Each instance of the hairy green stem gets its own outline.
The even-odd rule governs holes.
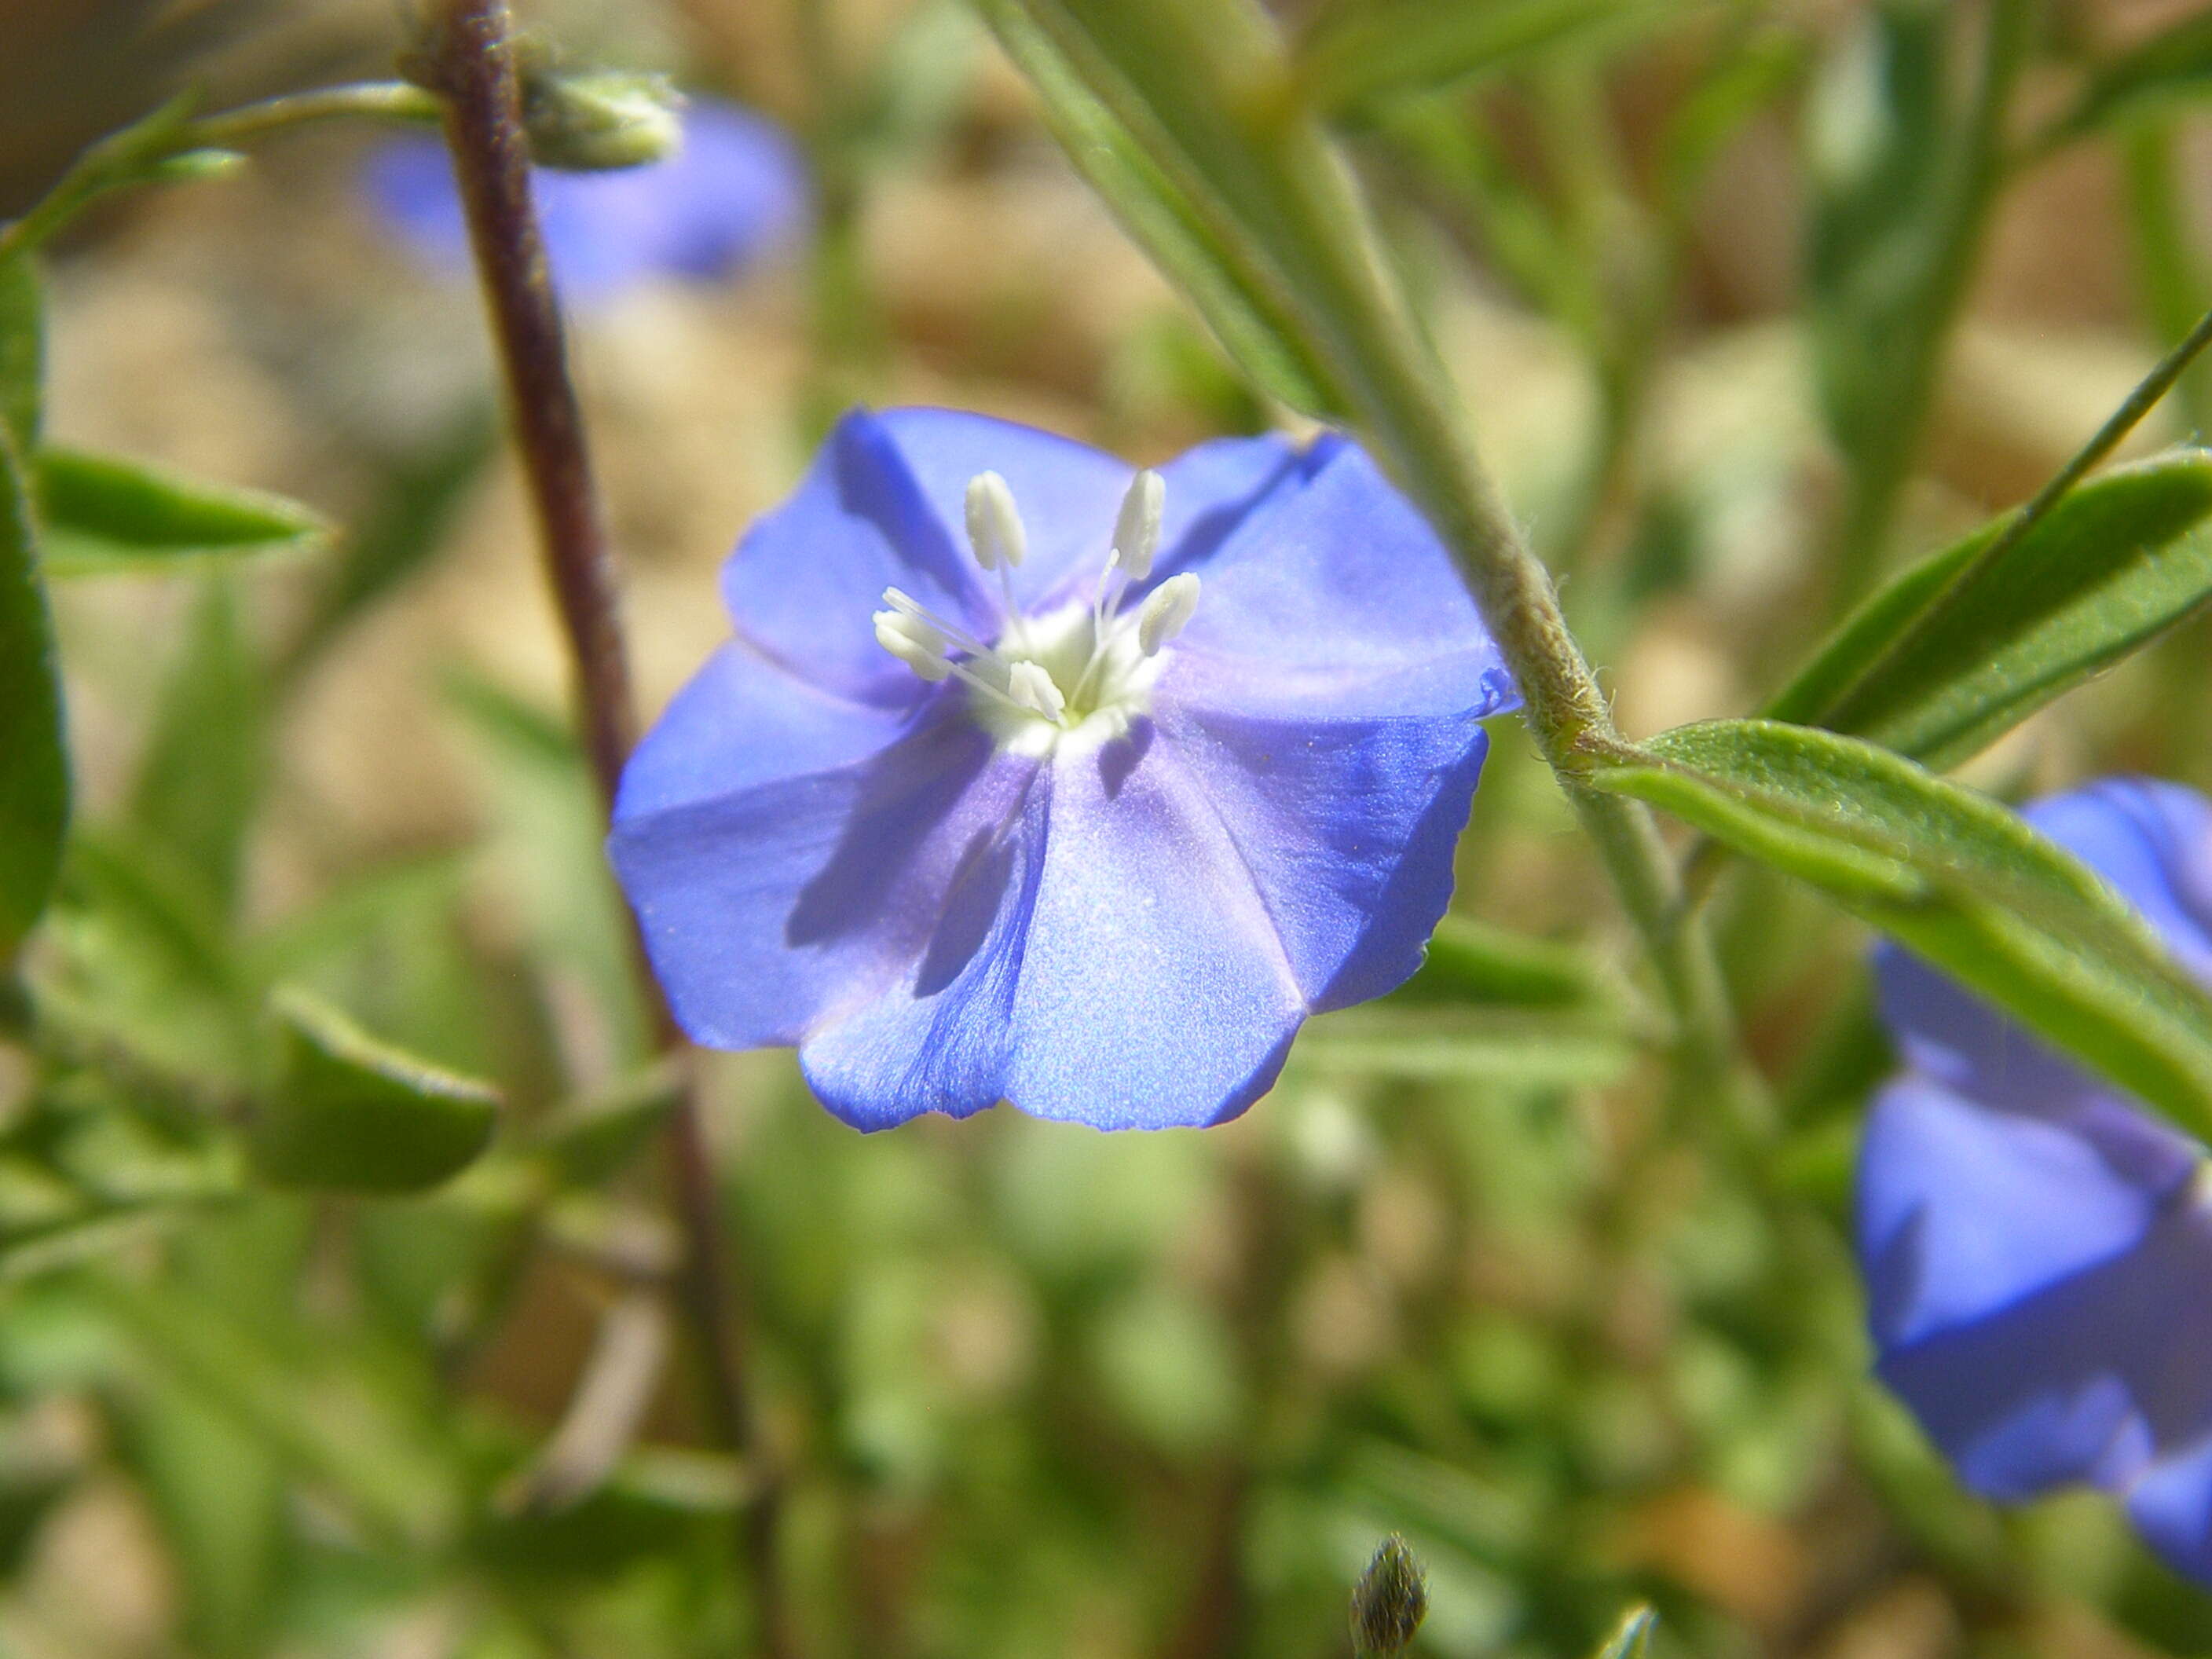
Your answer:
[[[441,106],[434,95],[410,83],[398,81],[350,83],[280,95],[187,122],[179,149],[230,148],[293,127],[335,117],[363,117],[434,125],[441,119]]]
[[[508,11],[505,0],[442,0],[432,15],[428,58],[444,101],[446,131],[508,395],[509,410],[539,531],[544,559],[574,665],[586,750],[605,799],[611,804],[635,733],[629,671],[620,621],[617,571],[605,527],[528,176],[529,158]],[[668,1119],[667,1159],[679,1222],[686,1238],[682,1287],[708,1385],[708,1404],[718,1435],[750,1467],[754,1492],[740,1528],[741,1555],[760,1609],[760,1652],[776,1659],[793,1650],[777,1565],[780,1486],[760,1444],[744,1379],[744,1358],[716,1185],[695,1091],[687,1081]],[[684,1042],[640,949],[635,955],[641,992],[652,1011],[659,1048],[676,1053]]]

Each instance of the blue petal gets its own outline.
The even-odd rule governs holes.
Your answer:
[[[1977,1322],[1892,1352],[1881,1360],[1881,1374],[1911,1406],[1970,1486],[1992,1498],[2016,1500],[2075,1480],[2126,1491],[2152,1482],[2142,1502],[2157,1508],[2160,1467],[2171,1458],[2189,1456],[2212,1431],[2212,1370],[2202,1363],[2212,1334],[2212,1221],[2184,1195],[2177,1195],[2136,1243],[2118,1254],[2053,1282]]]
[[[1004,623],[995,580],[975,568],[965,538],[964,500],[968,481],[981,471],[999,471],[1013,492],[1029,533],[1030,556],[1013,578],[1017,600],[1028,611],[1092,591],[1133,471],[1121,460],[1051,434],[964,411],[908,407],[874,414],[857,410],[839,421],[796,493],[749,530],[722,574],[724,597],[740,634],[817,684],[864,701],[896,702],[916,695],[915,676],[876,644],[870,619],[886,586],[900,586],[926,607],[989,642]],[[1297,454],[1272,438],[1203,445],[1164,470],[1169,482],[1163,537],[1209,546],[1253,500],[1297,466]]]
[[[1297,984],[1315,1012],[1383,995],[1416,969],[1454,888],[1453,857],[1486,752],[1487,738],[1473,713],[1451,718],[1285,721],[1162,698],[1156,717],[1163,742],[1192,775],[1231,837],[1293,968]]]
[[[1054,823],[1015,1006],[1017,1042],[1007,1096],[1029,1114],[1110,1129],[1206,1125],[1237,1116],[1271,1086],[1307,1009],[1261,893],[1198,779],[1185,774],[1162,741],[1145,745],[1139,738],[1054,767]]]
[[[921,682],[876,642],[872,621],[887,586],[901,587],[931,611],[973,631],[994,629],[997,609],[981,586],[981,574],[922,493],[890,425],[883,418],[858,410],[837,422],[793,495],[750,527],[721,573],[722,592],[739,636],[811,684],[851,698],[894,706],[921,696]]]
[[[1010,582],[1018,607],[1030,615],[1079,597],[1087,601],[1102,574],[1121,501],[1136,470],[1118,458],[1057,434],[969,411],[911,406],[884,410],[877,418],[904,463],[942,538],[967,556],[964,494],[971,478],[990,470],[1006,478],[1027,532],[1028,556]],[[1216,545],[1277,484],[1297,474],[1303,457],[1281,437],[1219,440],[1195,447],[1160,468],[1165,487],[1156,580]],[[995,576],[981,580],[988,597],[984,617],[993,631],[1000,619]]]
[[[707,279],[726,275],[789,240],[805,220],[808,190],[804,165],[793,143],[772,121],[732,106],[702,100],[687,106],[683,117],[684,142],[672,156],[657,164],[592,173],[534,169],[531,179],[554,277],[565,298],[586,305],[600,302],[656,274]],[[368,186],[387,217],[428,260],[458,273],[468,268],[469,251],[465,223],[445,149],[436,139],[410,135],[383,146],[369,161]]]
[[[613,816],[617,823],[774,781],[844,768],[890,745],[907,726],[906,712],[847,700],[799,678],[741,641],[721,647],[678,693],[633,753],[624,769]]]
[[[2148,1467],[2126,1492],[2126,1506],[2130,1517],[2148,1544],[2175,1571],[2212,1586],[2212,1439],[2206,1439],[2186,1450]]]
[[[2212,802],[2186,787],[2148,778],[2112,778],[2034,804],[2022,813],[2037,829],[2070,850],[2100,873],[2150,923],[2180,963],[2199,978],[2212,983]]]
[[[1515,707],[1517,698],[1498,650],[1448,555],[1425,521],[1354,444],[1324,440],[1296,475],[1274,489],[1206,557],[1190,562],[1203,583],[1198,611],[1176,643],[1172,692],[1164,675],[1160,694],[1260,715],[1284,717],[1493,714]]]
[[[2149,1231],[2169,1196],[2190,1179],[2196,1161],[2188,1143],[2109,1097],[2051,1118],[1996,1110],[1911,1074],[1882,1091],[1869,1116],[1858,1163],[1857,1232],[1875,1339],[1885,1350],[1989,1318],[2047,1286],[2132,1249]]]
[[[540,174],[544,182],[653,181],[656,187],[655,266],[660,270],[709,280],[735,272],[793,241],[808,218],[810,188],[805,161],[793,139],[778,123],[726,102],[693,99],[683,113],[683,147],[658,169],[632,169],[612,174]]]
[[[820,1030],[802,1047],[802,1066],[823,1103],[844,1119],[870,1127],[932,1109],[965,1115],[1004,1097],[1030,1115],[1114,1128],[1205,1125],[1237,1115],[1271,1085],[1306,1008],[1271,921],[1220,819],[1157,744],[1114,744],[1084,757],[1060,757],[1044,770],[1004,836],[973,852],[969,883],[915,966],[881,999]]]
[[[956,878],[972,846],[994,833],[1018,798],[1035,764],[999,757],[986,735],[963,719],[927,719],[882,751],[836,769],[779,779],[652,811],[641,805],[663,791],[660,779],[641,781],[609,840],[609,854],[636,914],[657,975],[684,1030],[700,1043],[728,1049],[799,1042],[819,1022],[878,994],[916,959],[939,926]],[[679,799],[691,783],[677,765],[668,797]]]

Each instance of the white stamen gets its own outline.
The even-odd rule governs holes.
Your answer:
[[[942,634],[927,622],[893,609],[873,613],[874,632],[879,646],[906,664],[925,681],[942,681],[952,670],[945,654],[945,641]]]
[[[892,610],[920,623],[973,654],[985,655],[991,648],[957,625],[931,611],[902,590],[891,586],[884,590],[882,599]]]
[[[1025,533],[1010,489],[1002,477],[993,471],[974,476],[967,485],[965,499],[966,527],[975,562],[986,571],[1020,566],[1026,554]]]
[[[1200,580],[1194,573],[1183,572],[1168,579],[1146,599],[1139,612],[1137,635],[1142,654],[1152,657],[1185,628],[1194,612],[1200,597]]]
[[[1014,662],[1009,669],[1008,698],[1024,708],[1055,722],[1060,720],[1065,709],[1064,696],[1048,672],[1036,663],[1024,659]]]
[[[1158,472],[1147,468],[1137,473],[1126,493],[1117,517],[1111,552],[1111,562],[1126,574],[1129,581],[1140,582],[1148,578],[1159,541],[1164,497],[1164,482]]]

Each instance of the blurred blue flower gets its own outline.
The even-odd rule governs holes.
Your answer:
[[[846,416],[793,495],[744,537],[722,577],[736,635],[682,692],[632,758],[620,791],[610,851],[681,1024],[719,1048],[796,1043],[811,1087],[841,1119],[875,1129],[933,1110],[965,1116],[1005,1098],[1033,1115],[1113,1127],[1209,1124],[1237,1115],[1271,1085],[1305,1016],[1382,994],[1414,969],[1452,889],[1452,856],[1487,745],[1480,720],[1516,702],[1497,650],[1433,533],[1355,445],[1328,436],[1302,452],[1279,437],[1212,441],[1152,473],[1052,434],[964,412],[915,409]]]
[[[668,160],[636,167],[590,173],[532,169],[534,193],[556,283],[565,299],[589,306],[658,276],[708,280],[728,275],[789,242],[805,225],[810,197],[805,165],[793,140],[774,121],[726,103],[693,99],[682,110],[682,141]],[[392,141],[372,155],[368,176],[372,193],[388,220],[425,258],[441,268],[465,272],[470,257],[465,222],[445,147],[435,138],[414,134]]]
[[[1972,1490],[2000,1501],[2027,1498],[2063,1484],[2087,1482],[2120,1495],[2141,1534],[2177,1570],[2212,1583],[2212,1222],[2203,1150],[1913,957],[1885,946],[1876,962],[1883,1012],[1907,1065],[1875,1101],[1860,1158],[1857,1229],[1881,1376],[1907,1402]],[[2110,780],[2035,805],[2025,816],[2102,874],[2151,924],[2185,969],[2212,982],[2212,802],[2182,787],[2146,780]]]

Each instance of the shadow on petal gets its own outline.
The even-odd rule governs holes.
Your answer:
[[[2020,1499],[2072,1480],[2124,1488],[2162,1459],[2185,1452],[2212,1433],[2212,1370],[2202,1359],[2212,1347],[2212,1219],[2183,1189],[2136,1247],[2027,1295],[1978,1322],[1948,1329],[1884,1356],[1879,1373],[1908,1402],[1973,1489],[1995,1498]]]
[[[793,948],[830,944],[854,933],[903,920],[902,932],[920,936],[915,924],[933,917],[943,886],[915,866],[926,862],[938,829],[958,810],[994,758],[989,738],[965,719],[939,718],[880,752],[860,767],[855,798],[836,847],[822,868],[800,889],[784,929],[785,942]],[[975,835],[988,837],[1004,815],[995,814]]]

